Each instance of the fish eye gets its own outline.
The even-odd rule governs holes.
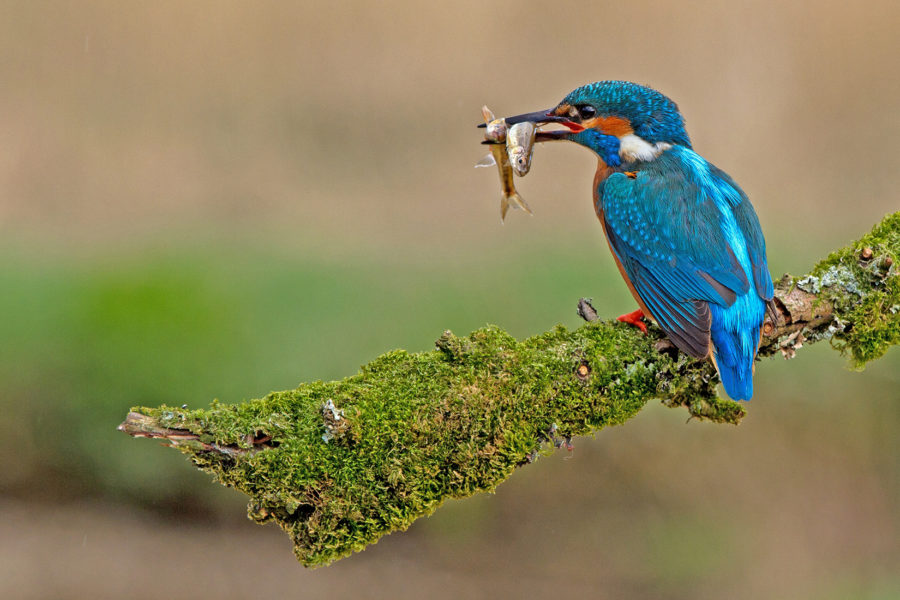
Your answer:
[[[583,106],[579,107],[579,115],[583,120],[592,118],[596,116],[596,109],[588,104]]]

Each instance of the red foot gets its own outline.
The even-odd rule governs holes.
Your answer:
[[[647,327],[641,319],[645,316],[641,309],[636,310],[636,311],[619,316],[616,320],[622,322],[632,325],[640,329],[645,335],[648,332]]]

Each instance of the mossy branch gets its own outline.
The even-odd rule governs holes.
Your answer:
[[[716,374],[709,362],[689,360],[674,349],[655,327],[647,337],[632,327],[613,321],[593,321],[571,332],[561,327],[520,342],[496,327],[486,327],[462,338],[445,331],[433,351],[415,354],[399,350],[382,355],[343,381],[309,383],[238,405],[215,404],[202,411],[166,407],[133,409],[119,429],[133,436],[159,438],[187,454],[198,467],[250,496],[249,516],[260,522],[275,521],[292,537],[297,558],[306,566],[324,565],[363,548],[388,532],[407,528],[414,520],[433,511],[444,500],[492,490],[518,467],[533,461],[539,454],[570,443],[571,438],[627,421],[654,397],[669,406],[685,406],[692,416],[735,425],[744,415],[743,405],[716,397]],[[900,282],[896,265],[900,252],[900,213],[895,213],[859,241],[830,255],[803,278],[784,277],[776,286],[777,312],[764,324],[763,356],[780,351],[789,357],[799,346],[827,339],[859,368],[900,341]]]

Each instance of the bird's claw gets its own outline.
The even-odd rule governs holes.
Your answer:
[[[637,327],[645,335],[649,332],[646,325],[642,320],[644,316],[643,310],[639,309],[637,310],[617,317],[616,320]]]

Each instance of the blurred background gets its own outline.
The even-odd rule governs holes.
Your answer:
[[[530,597],[549,593],[604,598],[900,599],[900,350],[855,374],[825,343],[760,365],[748,418],[737,428],[686,421],[688,414],[651,403],[637,418],[517,472],[496,493],[448,503],[428,519],[328,568],[305,570],[294,560],[286,535],[247,521],[243,495],[214,484],[178,453],[115,431],[131,405],[235,403],[309,380],[342,378],[389,348],[427,351],[445,328],[461,334],[491,322],[523,338],[561,323],[576,328],[575,303],[586,295],[607,318],[633,309],[593,214],[590,189],[596,159],[579,147],[538,147],[530,175],[517,183],[536,216],[513,211],[501,226],[496,172],[472,167],[484,153],[476,128],[483,102],[502,115],[551,107],[575,86],[616,77],[653,85],[679,102],[696,149],[733,176],[751,196],[766,232],[773,274],[805,272],[817,258],[861,235],[888,212],[899,209],[900,168],[900,7],[891,0],[874,0],[858,11],[841,2],[668,2],[588,3],[454,2],[431,7],[415,2],[0,2],[0,579],[0,598],[156,598],[176,590],[218,597]]]

